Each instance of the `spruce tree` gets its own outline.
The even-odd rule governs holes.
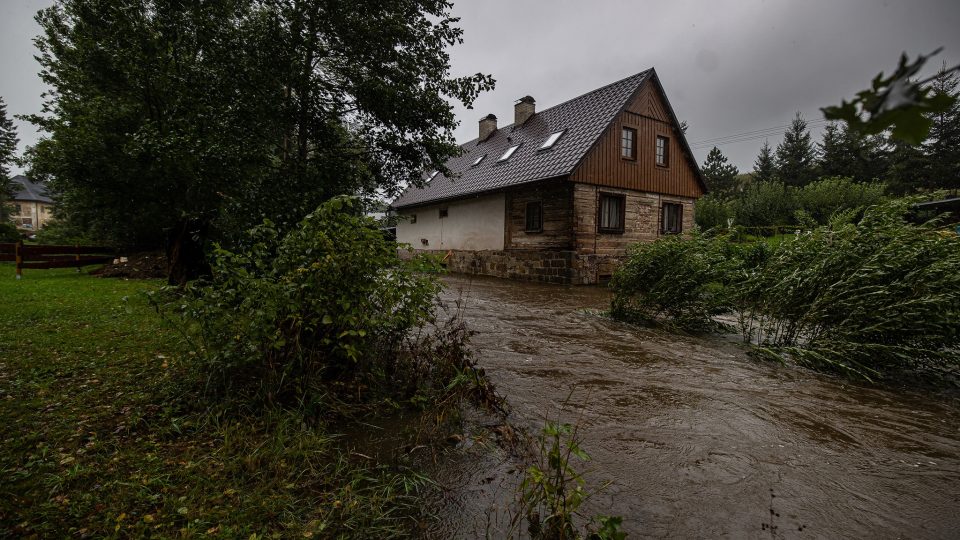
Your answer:
[[[720,194],[732,192],[737,186],[737,176],[739,172],[737,167],[728,163],[728,159],[715,145],[709,153],[702,167],[702,171],[707,182],[707,186],[712,192]]]
[[[765,140],[764,144],[761,148],[760,153],[756,159],[754,165],[753,180],[757,182],[762,182],[771,181],[775,179],[777,175],[776,163],[771,149],[767,140]]]
[[[818,144],[819,153],[818,162],[818,174],[822,177],[844,176],[853,177],[854,159],[850,152],[850,148],[846,144],[843,127],[832,121],[825,127],[821,140]]]
[[[0,218],[1,222],[6,222],[9,218],[8,202],[13,197],[9,167],[15,156],[18,140],[12,120],[7,115],[6,105],[0,96]]]
[[[923,147],[927,162],[927,187],[954,189],[960,188],[960,100],[955,99],[951,107],[944,111],[930,115],[931,125],[929,136]],[[945,63],[931,85],[934,95],[944,95],[960,98],[958,90],[958,79],[955,72],[947,72]]]
[[[816,179],[816,154],[811,140],[811,136],[807,128],[807,123],[798,111],[789,129],[785,132],[783,141],[778,145],[776,153],[776,162],[780,180],[788,185],[803,186]]]

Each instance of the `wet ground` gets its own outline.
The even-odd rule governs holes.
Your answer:
[[[835,538],[960,538],[960,401],[957,394],[861,385],[807,370],[754,361],[736,341],[719,337],[686,337],[619,324],[596,315],[591,309],[605,309],[609,296],[602,288],[550,286],[483,278],[448,277],[445,299],[461,298],[481,364],[513,407],[512,422],[536,432],[546,416],[580,423],[585,449],[592,457],[589,477],[594,486],[608,480],[614,483],[586,504],[583,513],[621,515],[630,537]],[[466,538],[503,535],[514,488],[520,477],[515,461],[501,452],[466,453],[435,475],[448,490],[438,506],[444,525],[430,536]],[[563,412],[559,408],[572,389],[572,401]]]

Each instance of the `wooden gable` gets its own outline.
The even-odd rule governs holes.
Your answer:
[[[655,79],[646,81],[624,110],[618,115],[569,178],[576,182],[685,197],[700,197],[705,193],[697,173],[680,139],[683,135],[672,121],[667,102],[660,89],[659,83]],[[623,128],[632,128],[636,130],[636,160],[621,158],[621,136]],[[668,138],[667,167],[655,164],[656,136],[662,136]]]

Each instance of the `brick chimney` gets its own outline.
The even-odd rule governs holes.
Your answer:
[[[526,122],[529,118],[535,114],[535,99],[528,95],[519,99],[515,104],[515,118],[514,125],[519,126]]]
[[[479,141],[482,142],[489,138],[493,133],[497,131],[497,118],[494,114],[489,114],[479,121]]]

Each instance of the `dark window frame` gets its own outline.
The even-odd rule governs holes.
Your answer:
[[[621,130],[620,147],[620,153],[621,159],[633,161],[636,161],[637,157],[637,149],[638,131],[636,128],[628,126],[622,126]],[[629,139],[625,136],[626,132],[631,134],[630,141],[630,151],[629,155],[625,155],[624,152],[626,146],[625,142]]]
[[[543,206],[542,201],[530,201],[525,204],[524,220],[525,224],[525,233],[539,233],[543,232]],[[534,227],[531,227],[531,213],[530,211],[532,206],[537,207],[537,222]]]
[[[670,143],[670,138],[663,135],[657,135],[655,141],[655,164],[660,167],[669,167],[670,159],[670,153],[669,149]],[[659,149],[660,151],[659,142],[664,141],[663,148],[663,161],[659,161],[660,154]]]
[[[661,206],[661,233],[665,235],[682,234],[683,230],[683,204],[676,202],[663,202]],[[669,228],[668,219],[668,208],[676,208],[677,215],[676,218],[676,228],[674,229]]]
[[[442,219],[449,217],[449,208],[447,207],[441,207],[439,210],[439,218]]]
[[[617,234],[623,234],[625,231],[626,194],[607,192],[600,192],[597,203],[597,212],[596,221],[598,233]],[[603,205],[605,199],[614,199],[619,200],[619,227],[605,227],[602,225],[603,219]]]
[[[410,224],[416,224],[417,222],[417,214],[413,213],[415,214],[410,214],[409,221]]]

